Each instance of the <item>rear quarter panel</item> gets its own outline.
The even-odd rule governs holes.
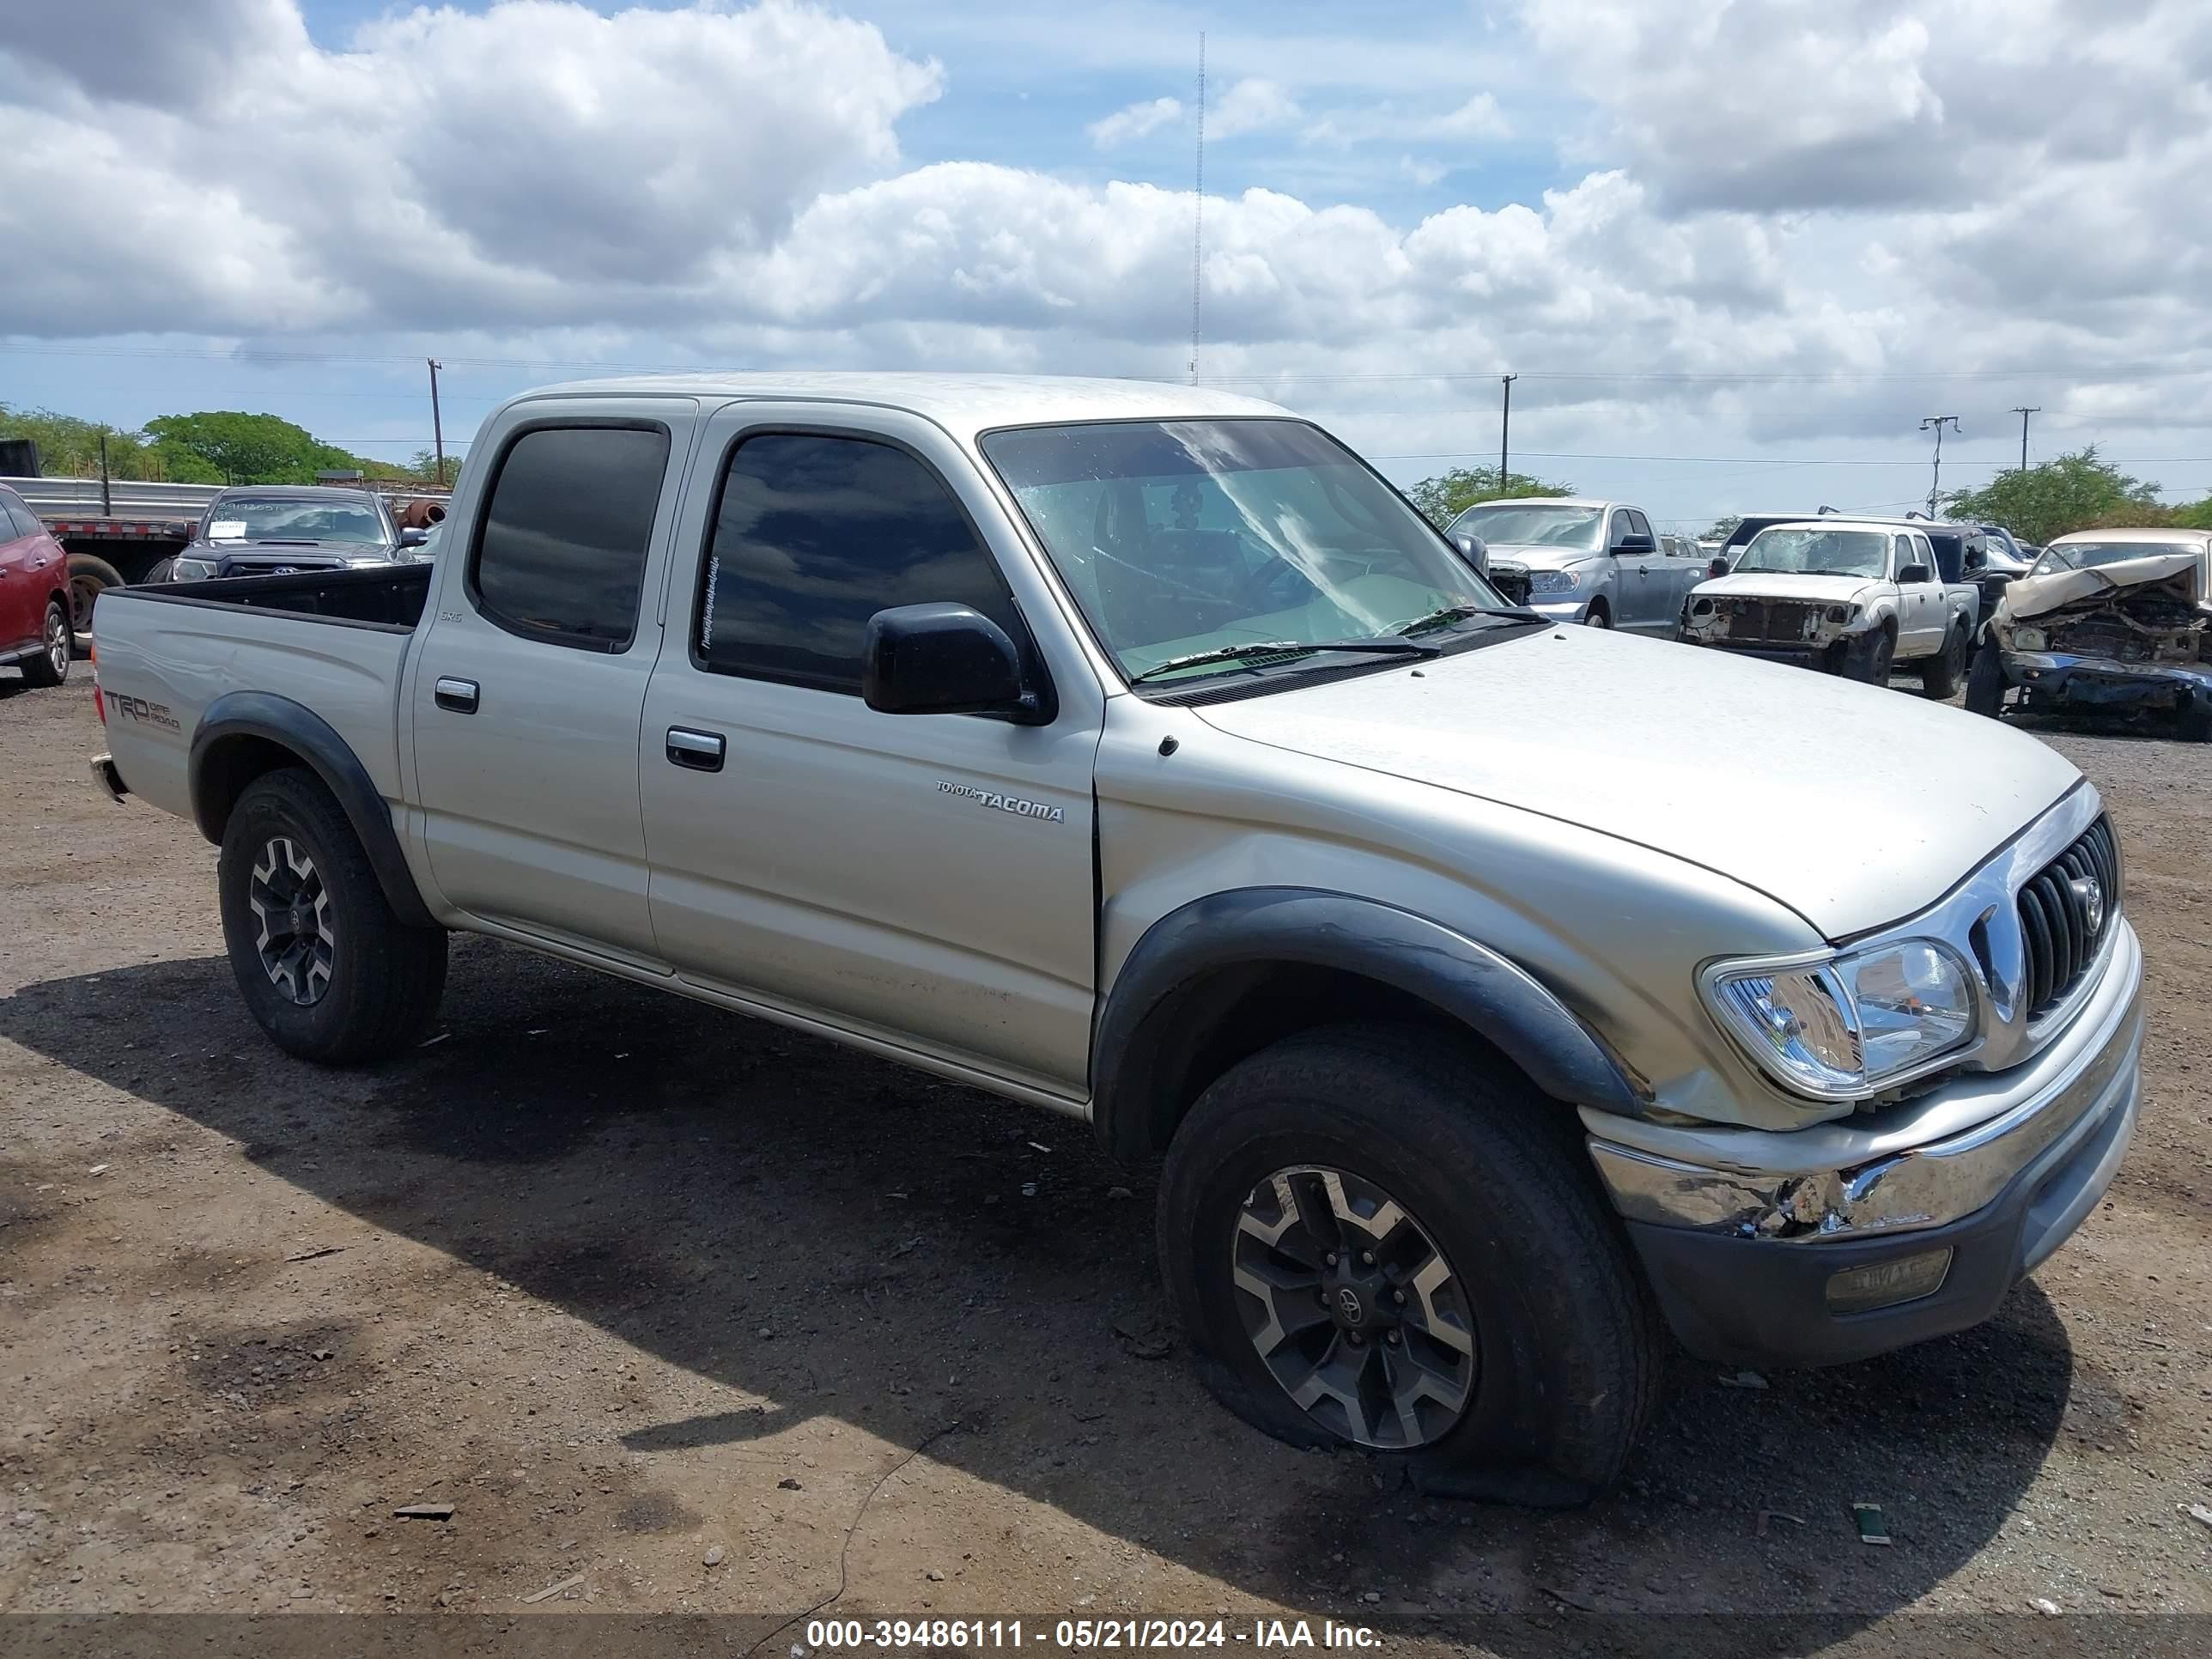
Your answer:
[[[318,714],[350,745],[387,802],[402,797],[396,726],[397,689],[412,630],[392,626],[304,619],[206,601],[148,595],[124,588],[104,595],[94,616],[98,678],[111,752],[126,785],[150,805],[188,818],[191,813],[189,762],[191,741],[210,704],[227,692],[250,689],[291,699]]]

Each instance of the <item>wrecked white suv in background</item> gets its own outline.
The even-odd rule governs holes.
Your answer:
[[[2212,736],[2212,532],[2175,529],[2118,529],[2078,532],[2053,540],[2028,574],[2006,589],[1974,659],[1966,697],[1968,710],[1996,717],[2010,707],[2043,711],[2175,715],[2181,736],[2203,742]]]
[[[1883,685],[1899,661],[1918,669],[1927,696],[1942,701],[1955,694],[1966,672],[1978,617],[1978,591],[1970,584],[1942,582],[1936,554],[1924,532],[1875,521],[1827,517],[1771,525],[1751,539],[1728,574],[1696,585],[1685,602],[1678,636],[1685,642],[1796,663]]]

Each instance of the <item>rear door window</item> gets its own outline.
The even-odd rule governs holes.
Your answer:
[[[565,425],[524,430],[501,458],[469,572],[468,590],[486,617],[512,633],[573,648],[611,653],[624,650],[635,634],[644,572],[670,450],[669,433],[658,426]]]

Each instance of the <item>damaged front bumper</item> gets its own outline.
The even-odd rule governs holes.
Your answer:
[[[1873,633],[1873,623],[1855,607],[1849,620],[1835,620],[1827,605],[1736,600],[1692,600],[1680,619],[1676,636],[1680,641],[1779,662],[1820,667],[1835,667]]]
[[[2179,709],[2193,704],[2212,716],[2212,664],[2132,663],[2057,652],[1999,651],[1999,661],[2007,686],[2023,691],[2031,705],[2101,710]]]
[[[2135,1128],[2140,1093],[2142,951],[2132,929],[2120,922],[2095,987],[2064,1030],[2031,1060],[2001,1073],[1966,1074],[1923,1096],[1880,1110],[1790,1132],[1675,1127],[1583,1112],[1591,1157],[1637,1249],[1668,1321],[1687,1348],[1706,1358],[1733,1364],[1823,1364],[1853,1360],[1974,1325],[1990,1316],[2011,1286],[2056,1249],[2098,1203],[2112,1180]]]

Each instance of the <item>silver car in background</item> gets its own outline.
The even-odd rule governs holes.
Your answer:
[[[1486,545],[1488,574],[1502,592],[1552,620],[1672,636],[1688,590],[1707,574],[1705,560],[1666,550],[1643,509],[1625,502],[1557,497],[1499,500],[1472,505],[1452,521],[1447,532],[1456,541],[1473,536]]]

